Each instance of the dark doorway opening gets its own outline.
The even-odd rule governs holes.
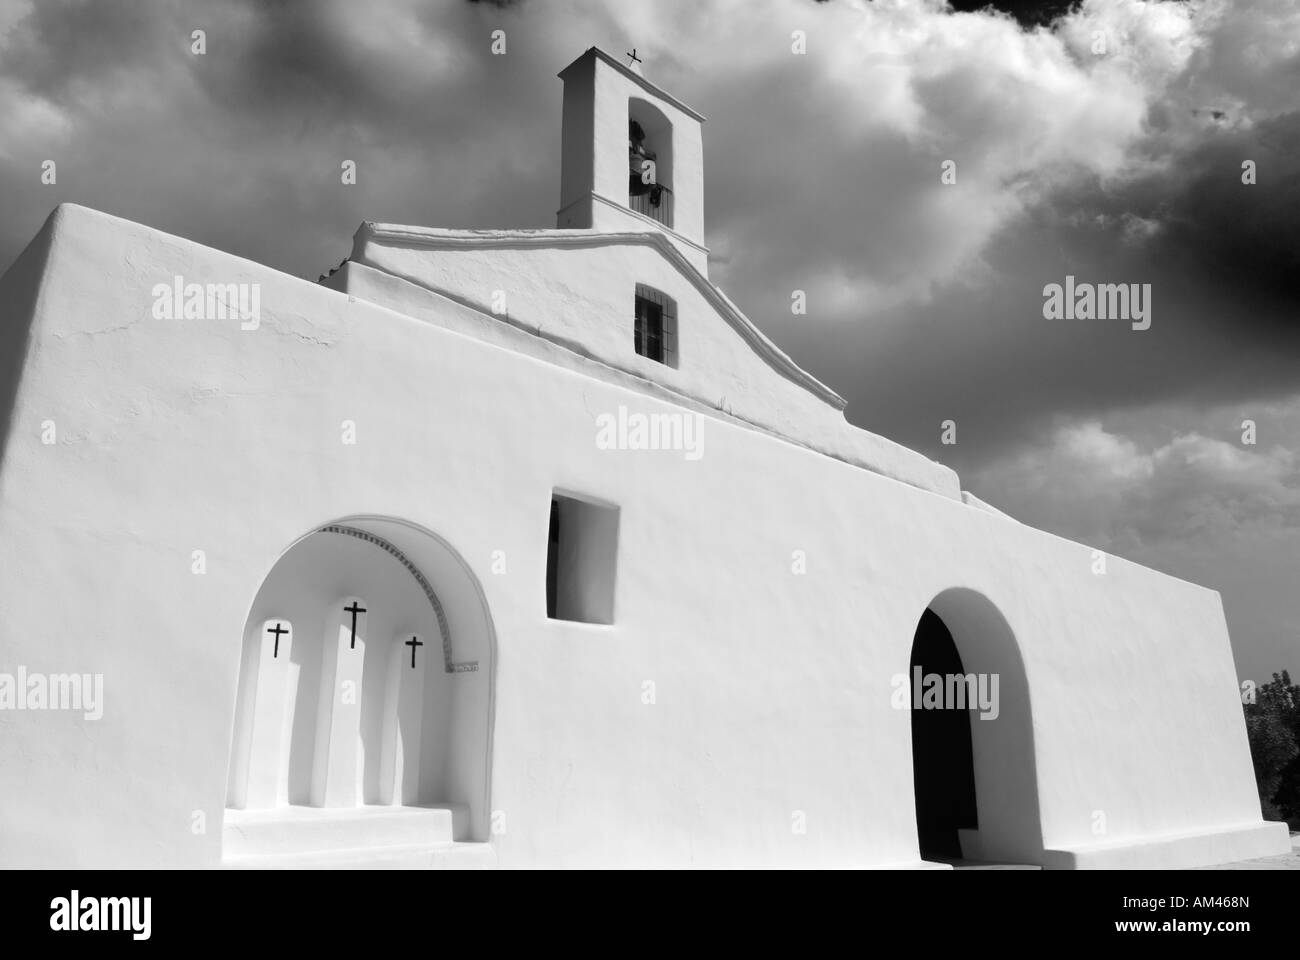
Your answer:
[[[963,857],[957,830],[977,828],[977,815],[970,713],[968,709],[953,709],[945,700],[939,709],[918,707],[914,686],[911,722],[915,802],[920,853],[923,860],[954,860]],[[965,673],[954,640],[941,618],[927,608],[920,621],[914,639],[908,681],[916,685],[918,666],[922,680],[931,673],[944,678]]]
[[[550,505],[546,576],[546,594],[547,618],[556,618],[557,603],[558,564],[560,537],[560,520],[559,501],[553,498]]]

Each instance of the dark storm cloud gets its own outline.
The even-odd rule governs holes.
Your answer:
[[[1232,290],[1241,307],[1236,316],[1218,315],[1211,320],[1233,324],[1234,329],[1257,327],[1263,334],[1300,333],[1300,162],[1300,111],[1263,120],[1253,128],[1215,136],[1179,160],[1181,166],[1162,182],[1176,184],[1172,189],[1151,182],[1124,198],[1135,209],[1145,209],[1162,227],[1153,239],[1152,259],[1158,270],[1182,274],[1208,286]],[[1256,164],[1256,186],[1242,183],[1244,161]]]
[[[354,3],[268,4],[240,1],[197,5],[76,3],[10,6],[0,13],[0,259],[9,262],[58,201],[80,202],[312,278],[346,255],[353,230],[364,218],[471,226],[548,225],[557,191],[559,84],[538,83],[561,67],[544,30],[522,30],[508,9],[401,3],[364,10]],[[512,31],[509,56],[491,55],[490,32],[500,26]],[[48,158],[58,162],[58,184],[40,184],[41,163]],[[357,185],[340,184],[340,164],[347,159],[358,164]],[[191,54],[191,32],[205,30],[207,53]]]
[[[913,128],[840,129],[834,157],[818,149],[766,151],[786,158],[787,175],[760,145],[744,151],[759,158],[743,172],[715,174],[709,190],[732,211],[720,229],[754,238],[765,218],[742,197],[760,195],[775,209],[773,242],[756,252],[751,241],[727,258],[725,283],[786,349],[848,397],[850,419],[965,469],[1036,437],[1062,414],[1086,416],[1174,399],[1203,406],[1297,391],[1300,242],[1300,115],[1293,39],[1300,30],[1295,9],[1282,4],[1253,5],[1244,16],[1195,18],[1179,5],[1154,18],[1147,8],[1116,2],[1094,4],[1060,30],[1067,57],[1054,59],[1050,34],[1009,35],[984,22],[981,38],[999,60],[972,70],[973,55],[937,62],[942,44],[931,37],[912,46],[911,104],[921,107]],[[1153,328],[1137,333],[1122,321],[1046,320],[1042,288],[1069,275],[1092,283],[1151,283]],[[788,315],[789,290],[811,286],[809,318]],[[955,448],[940,446],[940,422],[958,419],[965,439]],[[941,189],[936,170],[945,156],[959,164],[958,184]],[[999,65],[1031,57],[1042,63],[1022,75]],[[1107,58],[1089,56],[1099,31],[1111,40]],[[1257,184],[1242,183],[1242,161],[1256,162]],[[731,143],[743,141],[720,123]]]
[[[362,219],[464,227],[553,227],[559,192],[561,85],[554,74],[593,43],[617,55],[636,46],[648,77],[711,117],[705,131],[706,222],[712,277],[792,358],[848,397],[850,420],[955,465],[976,494],[1064,535],[1105,540],[1202,582],[1218,583],[1213,542],[1187,539],[1185,528],[1208,510],[1215,542],[1236,544],[1230,560],[1242,590],[1262,581],[1299,541],[1290,497],[1300,449],[1295,282],[1300,220],[1300,11],[1291,0],[1194,3],[1087,0],[1077,8],[1001,3],[975,13],[934,0],[729,0],[664,2],[378,3],[0,1],[0,268],[12,260],[59,201],[76,201],[312,279],[342,260]],[[1122,321],[1046,321],[1041,290],[1069,274],[1093,282],[1152,283],[1153,327],[1138,333]],[[1224,446],[1248,415],[1277,448],[1230,457]],[[1300,617],[1280,590],[1253,614],[1257,634]],[[958,421],[958,445],[939,445],[941,421]],[[1262,514],[1275,532],[1251,562]],[[1241,185],[1241,160],[1256,161],[1258,185]],[[793,290],[807,292],[808,315],[791,315]],[[357,162],[357,184],[340,184],[341,161]],[[40,183],[43,161],[58,161],[57,185]],[[504,29],[509,53],[493,56],[490,34]],[[206,30],[207,54],[190,53],[194,29]],[[957,183],[940,183],[943,162],[956,163]],[[806,55],[792,51],[795,32],[806,37]]]
[[[1298,59],[1285,40],[1298,26],[1286,3],[1262,2],[1216,17],[1180,5],[1094,0],[1048,29],[1024,29],[1005,13],[955,13],[942,2],[683,4],[667,16],[640,5],[563,4],[279,3],[231,0],[201,4],[15,3],[0,15],[0,259],[10,260],[58,200],[76,200],[313,278],[346,255],[349,236],[362,219],[476,227],[551,226],[558,197],[560,86],[553,74],[592,41],[617,51],[640,45],[649,75],[706,112],[706,214],[716,280],[793,356],[848,397],[853,420],[961,465],[988,457],[1058,413],[1090,414],[1178,396],[1208,402],[1287,387],[1294,320],[1300,150],[1294,87]],[[1044,321],[1041,288],[1070,274],[1099,282],[1152,282],[1155,294],[1153,329],[1137,335],[1120,323]],[[939,451],[937,420],[960,417],[971,444]],[[39,184],[42,159],[59,160],[58,186]],[[809,315],[790,315],[792,290],[808,292]],[[1256,160],[1258,185],[1240,184],[1240,160]],[[190,54],[190,32],[207,31],[207,55]],[[509,54],[493,56],[489,34],[505,29]],[[342,160],[358,163],[357,185],[339,183]],[[956,186],[938,182],[946,158],[959,165]],[[791,55],[793,30],[808,34],[808,55]],[[1099,31],[1110,39],[1106,57],[1091,52]]]
[[[1292,212],[1300,208],[1300,124],[1294,114],[1264,122],[1249,131],[1217,137],[1179,156],[1159,172],[1108,190],[1095,180],[1060,192],[995,237],[983,253],[995,282],[943,290],[925,304],[910,303],[879,315],[875,326],[843,329],[825,375],[843,386],[855,418],[887,435],[903,437],[960,468],[979,462],[1065,412],[1085,416],[1176,399],[1202,405],[1293,394],[1300,384],[1300,220]],[[1135,331],[1123,320],[1048,320],[1042,315],[1044,285],[1063,282],[1068,274],[1081,282],[1151,284],[1153,317],[1150,330]],[[939,447],[939,422],[951,418],[961,422],[968,442],[947,450]],[[1242,184],[1242,159],[1253,159],[1268,175],[1253,186]],[[817,350],[795,332],[796,354]],[[898,358],[906,358],[906,373],[898,372]]]
[[[993,0],[952,0],[951,7],[958,12],[976,12],[986,10],[993,10],[1011,15],[1024,26],[1047,25],[1069,12],[1072,7],[1077,6],[1079,0]]]

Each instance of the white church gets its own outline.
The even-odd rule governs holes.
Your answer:
[[[771,343],[707,277],[700,113],[595,47],[564,69],[562,164],[557,229],[455,230],[365,222],[342,266],[319,284],[80,206],[60,205],[0,282],[0,867],[943,867],[975,861],[1060,868],[1193,866],[1287,853],[1287,827],[1262,821],[1220,595],[1018,523],[963,490],[954,471],[845,421],[844,400]]]

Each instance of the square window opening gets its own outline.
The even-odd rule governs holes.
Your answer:
[[[548,619],[607,625],[613,622],[619,508],[599,504],[554,492],[550,507],[546,577],[546,601]]]

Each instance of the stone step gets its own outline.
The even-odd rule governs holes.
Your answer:
[[[1035,864],[1009,863],[958,859],[949,861],[952,865],[954,870],[1042,870],[1043,866]]]
[[[489,869],[496,868],[496,853],[488,843],[454,842],[394,846],[349,850],[273,855],[243,855],[226,858],[221,866],[228,869]]]
[[[391,806],[369,805],[355,808],[322,808],[299,806],[253,810],[226,810],[223,828],[223,862],[232,862],[240,858],[270,858],[337,855],[344,852],[450,845],[456,838],[456,824],[465,822],[466,808],[454,806]]]

